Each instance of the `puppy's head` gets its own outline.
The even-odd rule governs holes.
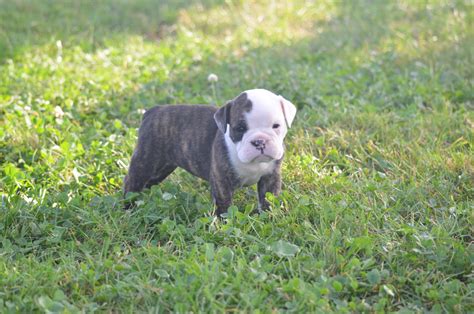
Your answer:
[[[283,140],[296,114],[296,107],[290,102],[282,97],[264,89],[252,89],[244,92],[221,108],[215,113],[214,118],[220,131],[225,133],[227,144],[235,147],[238,158],[242,163],[263,162],[268,162],[282,158],[284,150],[283,145]]]

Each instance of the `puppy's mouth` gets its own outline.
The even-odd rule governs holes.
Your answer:
[[[255,157],[248,163],[250,163],[259,162],[257,163],[268,162],[275,160],[273,157],[262,153],[262,154]]]
[[[282,157],[282,148],[278,147],[278,144],[273,141],[269,140],[266,142],[261,143],[259,140],[255,140],[252,142],[249,141],[237,147],[237,156],[240,162],[247,164],[269,163],[278,159]]]

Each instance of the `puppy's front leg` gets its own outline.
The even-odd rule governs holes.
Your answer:
[[[234,191],[233,187],[227,179],[218,175],[219,174],[211,175],[211,181],[210,179],[211,187],[211,192],[214,203],[216,207],[215,214],[216,216],[221,217],[222,214],[227,212],[228,207],[231,205]]]
[[[269,206],[269,202],[266,200],[265,195],[268,192],[270,192],[276,196],[280,194],[281,190],[281,180],[280,167],[278,166],[274,171],[274,172],[266,176],[262,176],[258,182],[257,189],[258,187],[259,209],[264,210],[268,210]]]

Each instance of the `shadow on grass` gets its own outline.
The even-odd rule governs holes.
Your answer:
[[[52,42],[59,41],[72,46],[77,45],[89,52],[103,46],[107,40],[133,35],[142,35],[155,41],[174,32],[173,25],[182,9],[195,5],[202,5],[205,9],[224,2],[220,0],[182,0],[170,1],[148,0],[128,1],[124,0],[82,1],[64,0],[60,1],[48,0],[43,1],[25,0],[0,1],[0,63],[9,58],[14,58],[23,51],[34,45],[40,45]]]
[[[292,101],[300,108],[307,106],[314,110],[327,109],[331,106],[345,105],[355,107],[362,107],[368,104],[382,110],[401,109],[414,102],[416,97],[416,83],[428,78],[418,76],[420,72],[432,71],[432,66],[440,57],[459,54],[469,46],[470,37],[462,38],[456,46],[431,45],[414,49],[415,42],[427,33],[433,36],[444,31],[449,10],[445,9],[440,12],[429,12],[423,8],[408,13],[403,11],[393,3],[382,1],[369,2],[354,1],[347,4],[339,3],[336,15],[330,21],[314,23],[311,28],[312,35],[288,44],[277,43],[271,47],[255,47],[236,57],[234,51],[226,51],[219,56],[211,55],[200,61],[192,62],[189,67],[174,70],[168,81],[152,80],[143,85],[139,92],[125,96],[131,98],[132,109],[148,108],[157,104],[194,103],[216,103],[220,105],[243,90],[254,88],[265,88],[280,93]],[[462,93],[456,98],[461,102],[468,101],[472,93],[460,82],[468,78],[473,71],[466,67],[460,77],[446,69],[438,83],[446,86],[453,85],[450,90],[461,87]],[[216,73],[219,77],[217,88],[217,99],[213,98],[211,87],[206,78],[209,73]],[[406,19],[414,22],[413,29],[403,29],[396,26]],[[397,47],[393,40],[405,32],[404,47]],[[390,75],[395,73],[406,81],[390,81]],[[420,29],[420,24],[426,23],[425,29]],[[450,62],[456,58],[446,58]],[[128,120],[134,124],[138,121]]]

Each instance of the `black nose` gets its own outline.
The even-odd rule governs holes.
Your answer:
[[[259,140],[255,140],[251,141],[251,144],[257,148],[262,148],[263,146],[263,149],[265,145],[265,141],[260,139]]]

